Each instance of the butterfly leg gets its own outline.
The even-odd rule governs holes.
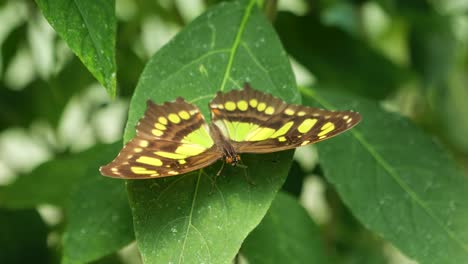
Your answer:
[[[235,166],[240,168],[243,169],[244,173],[245,180],[251,185],[255,186],[256,184],[253,180],[249,175],[248,170],[247,171],[248,166],[242,163],[239,163]]]
[[[214,190],[216,187],[216,183],[217,179],[220,175],[224,167],[225,163],[224,161],[223,161],[221,166],[217,173],[213,176],[215,177],[209,177],[209,180],[210,178],[212,184],[211,189],[209,193],[211,195],[214,191]]]

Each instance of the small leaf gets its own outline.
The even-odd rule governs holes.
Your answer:
[[[315,263],[327,263],[326,259],[324,255],[324,250],[320,240],[321,236],[318,228],[304,209],[299,204],[297,200],[284,193],[279,193],[273,202],[268,212],[262,221],[252,233],[246,239],[242,247],[242,253],[246,256],[250,263]]]
[[[342,97],[304,90],[305,104],[329,108],[352,109],[361,112],[363,119],[360,124],[349,132],[328,141],[317,144],[320,160],[327,179],[335,185],[337,191],[350,209],[363,224],[389,241],[410,257],[422,263],[468,263],[468,230],[466,226],[468,219],[468,205],[465,200],[468,189],[468,181],[445,150],[435,143],[427,135],[406,119],[398,115],[384,112],[376,103],[352,97]]]
[[[65,41],[72,50],[95,77],[107,90],[110,95],[114,98],[116,91],[116,75],[115,48],[116,23],[115,10],[115,0],[36,0],[37,3],[45,17],[56,31]]]
[[[215,184],[214,177],[222,164],[218,163],[209,168],[185,175],[153,180],[128,181],[128,191],[133,212],[137,242],[144,261],[150,263],[186,262],[191,263],[231,263],[246,236],[261,221],[276,193],[286,178],[292,156],[291,151],[267,155],[242,155],[243,161],[249,169],[225,167]],[[125,137],[126,142],[135,134],[135,125],[142,116],[148,99],[160,103],[173,100],[178,96],[183,96],[187,101],[195,103],[208,118],[207,103],[213,98],[216,92],[239,88],[246,82],[250,82],[253,87],[273,94],[291,102],[298,103],[299,99],[289,61],[272,27],[256,7],[256,1],[252,0],[247,4],[242,1],[223,3],[209,10],[190,24],[167,45],[157,52],[147,64],[132,98]],[[251,178],[256,185],[249,184],[245,177]]]
[[[25,210],[18,210],[0,209],[0,263],[50,263],[51,259],[47,246],[47,227],[41,218],[37,211],[29,209]]]
[[[44,163],[28,175],[21,176],[17,181],[12,184],[0,189],[0,200],[2,206],[15,208],[34,207],[40,204],[48,203],[65,207],[67,219],[63,247],[63,263],[81,263],[93,261],[105,256],[119,249],[129,243],[134,239],[131,214],[125,189],[124,183],[118,180],[106,178],[100,175],[98,168],[107,161],[121,147],[121,142],[110,145],[97,145],[90,149],[81,153],[72,154],[64,158],[60,158]]]
[[[70,194],[77,184],[86,177],[92,177],[85,173],[92,169],[97,172],[100,165],[118,150],[121,144],[117,143],[112,145],[97,145],[86,151],[74,154],[61,158],[57,158],[41,165],[30,173],[26,175],[20,175],[16,181],[0,189],[0,205],[4,207],[13,208],[31,208],[44,203],[52,204],[60,206],[64,206],[68,200]],[[92,176],[97,177],[97,174]]]
[[[0,130],[15,126],[28,127],[34,119],[47,120],[53,127],[57,126],[64,109],[71,97],[86,87],[93,80],[89,74],[82,66],[77,58],[73,58],[57,75],[52,77],[48,81],[37,79],[21,90],[12,90],[0,84]],[[67,84],[66,89],[62,89],[65,82]]]

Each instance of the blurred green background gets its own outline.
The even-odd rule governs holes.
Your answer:
[[[468,175],[468,0],[299,0],[265,1],[265,13],[272,22],[290,56],[298,85],[345,91],[379,101],[385,109],[407,116],[446,147]],[[151,56],[183,27],[218,1],[202,0],[116,0],[117,28],[117,96],[113,101],[102,86],[98,83],[50,26],[34,2],[27,0],[3,0],[0,4],[0,183],[5,187],[21,175],[26,175],[43,162],[66,157],[72,153],[82,152],[98,144],[116,142],[122,138],[130,98],[145,64]],[[298,151],[291,173],[305,181],[300,183],[287,181],[285,189],[300,197],[303,205],[320,227],[330,255],[339,263],[412,263],[394,248],[361,226],[342,203],[333,189],[323,178],[321,170],[312,160],[317,160],[315,149],[309,148]],[[0,263],[22,263],[22,254],[27,251],[43,262],[57,262],[60,254],[60,241],[64,223],[64,215],[60,207],[43,204],[36,211],[0,209],[0,246],[10,245],[0,249]],[[118,254],[99,261],[100,263],[139,262],[134,244]],[[9,244],[8,236],[25,237],[19,245]],[[19,218],[30,230],[14,227]],[[19,259],[7,259],[16,255]]]

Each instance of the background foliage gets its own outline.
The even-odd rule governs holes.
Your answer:
[[[463,263],[468,261],[468,206],[465,201],[468,190],[468,106],[465,102],[468,97],[468,3],[457,0],[366,0],[222,1],[73,0],[0,1],[0,77],[0,263],[142,263],[270,263],[429,263]],[[98,167],[112,159],[134,132],[134,125],[143,112],[146,99],[162,102],[180,96],[193,101],[207,114],[206,104],[216,91],[239,87],[245,80],[257,88],[281,97],[289,102],[331,109],[353,109],[363,114],[363,121],[353,130],[336,138],[296,151],[266,155],[249,155],[244,158],[257,185],[250,186],[237,169],[228,169],[212,191],[210,179],[216,167],[183,176],[157,180],[129,182],[100,177]]]

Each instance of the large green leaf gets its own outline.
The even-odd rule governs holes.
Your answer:
[[[247,238],[242,247],[242,253],[246,256],[250,263],[254,263],[258,264],[265,263],[326,263],[326,260],[321,242],[321,236],[318,228],[305,210],[299,204],[297,200],[284,193],[279,193],[273,202],[268,212],[260,224]]]
[[[321,86],[329,88],[351,91],[367,97],[380,99],[384,98],[393,92],[407,76],[407,72],[400,68],[363,41],[354,38],[337,27],[323,25],[318,18],[312,15],[298,16],[283,11],[278,16],[275,25],[287,51],[300,63],[306,67],[314,75]]]
[[[51,259],[47,245],[47,227],[36,210],[29,209],[17,210],[11,210],[0,208],[0,263],[50,263]]]
[[[107,178],[100,175],[98,171],[92,168],[87,175],[87,178],[79,183],[76,189],[71,195],[66,211],[68,220],[63,239],[63,254],[62,263],[86,263],[96,260],[116,251],[134,240],[133,226],[131,213],[125,188],[124,182],[114,179]]]
[[[269,155],[243,156],[247,169],[226,167],[213,186],[213,178],[221,163],[216,163],[213,167],[182,176],[151,180],[128,181],[128,191],[133,212],[137,242],[143,258],[148,263],[188,262],[193,263],[230,263],[247,235],[261,220],[287,175],[292,155],[291,151]],[[152,98],[155,102],[172,101],[179,95],[198,105],[207,118],[207,104],[217,91],[225,91],[242,86],[244,82],[250,82],[253,87],[279,96],[290,102],[299,103],[299,98],[288,59],[272,27],[257,8],[254,0],[248,3],[237,1],[221,4],[209,10],[189,25],[151,59],[143,72],[131,103],[125,138],[127,142],[135,133],[135,125],[144,112],[147,100]],[[256,184],[249,184],[244,174],[248,175]]]
[[[116,88],[115,36],[116,32],[115,4],[115,0],[36,0],[37,3],[45,17],[56,31],[66,42],[71,49],[81,60],[88,69],[107,90],[111,96],[115,96]]]
[[[398,115],[385,112],[375,103],[352,97],[339,97],[324,93],[315,93],[305,90],[304,102],[308,105],[317,105],[328,108],[353,109],[359,111],[363,117],[363,121],[349,132],[332,140],[317,144],[320,161],[326,176],[335,186],[341,197],[360,221],[367,227],[391,242],[406,254],[422,263],[467,263],[468,259],[468,205],[465,200],[468,189],[468,181],[454,163],[450,156],[427,135],[406,119]]]

